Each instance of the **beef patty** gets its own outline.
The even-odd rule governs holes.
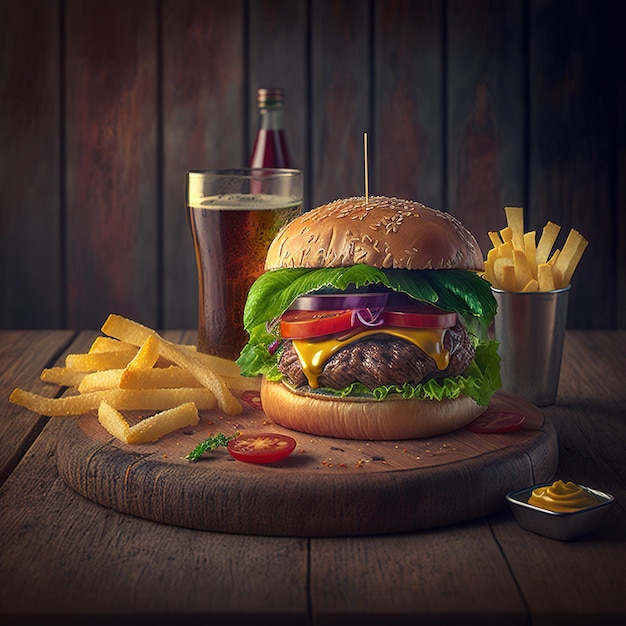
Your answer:
[[[474,358],[475,351],[466,329],[459,322],[445,333],[444,347],[451,352],[448,367],[444,370],[439,370],[433,359],[413,344],[387,334],[373,335],[349,345],[335,354],[326,363],[318,380],[319,386],[341,389],[357,381],[372,389],[378,386],[407,383],[416,384],[430,378],[442,378],[463,373]],[[307,380],[292,342],[285,342],[279,364],[279,369],[289,382],[296,387],[307,385]]]

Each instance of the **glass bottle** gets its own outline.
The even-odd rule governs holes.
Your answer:
[[[259,88],[257,94],[257,99],[259,114],[258,128],[254,145],[249,163],[249,167],[260,168],[293,168],[287,145],[283,123],[283,90],[278,88]]]

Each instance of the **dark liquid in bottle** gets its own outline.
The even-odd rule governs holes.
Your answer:
[[[250,167],[279,168],[291,168],[291,163],[283,130],[260,129],[257,134],[250,162]]]

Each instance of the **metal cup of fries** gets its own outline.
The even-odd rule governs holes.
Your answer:
[[[484,278],[491,283],[494,296],[498,304],[498,311],[495,318],[495,338],[500,344],[502,388],[524,398],[538,406],[548,406],[556,401],[567,318],[568,299],[572,276],[588,243],[575,229],[571,230],[562,249],[553,249],[561,227],[551,222],[547,222],[537,243],[536,231],[524,232],[523,208],[506,206],[507,227],[498,232],[488,233],[493,246],[487,255]]]
[[[566,325],[569,287],[547,292],[512,292],[491,288],[498,305],[498,312],[495,318],[495,336],[499,343],[499,352],[501,359],[501,376],[503,389],[520,396],[539,407],[553,404],[556,400],[557,395]]]

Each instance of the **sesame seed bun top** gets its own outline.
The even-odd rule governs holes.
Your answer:
[[[357,197],[337,200],[305,213],[288,224],[280,231],[270,246],[266,258],[265,269],[342,267],[363,264],[375,267],[416,270],[429,269],[458,269],[480,271],[484,269],[483,254],[475,238],[456,218],[445,212],[432,209],[414,201],[381,196],[367,198]]]

